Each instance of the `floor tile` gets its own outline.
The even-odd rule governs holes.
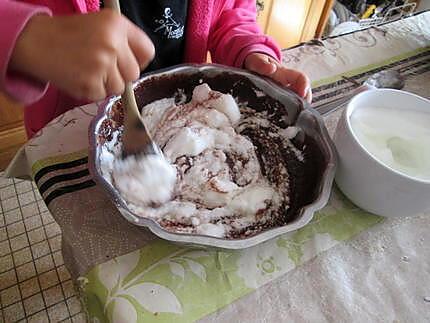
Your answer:
[[[40,215],[36,215],[29,218],[24,219],[25,226],[27,231],[30,231],[34,229],[42,226],[42,223]]]
[[[27,231],[28,238],[31,245],[42,241],[46,239],[46,236],[45,231],[43,227],[41,227],[28,232]]]
[[[40,275],[39,276],[39,280],[42,290],[47,289],[55,285],[59,284],[60,280],[59,282],[57,271],[54,269],[52,270],[47,272]]]
[[[19,302],[2,309],[5,318],[5,322],[15,322],[25,317],[25,314],[23,304]]]
[[[10,239],[25,232],[24,222],[23,221],[19,221],[12,224],[10,224],[6,227],[8,236],[9,238]]]
[[[78,298],[75,296],[70,298],[67,301],[68,308],[71,315],[74,315],[82,311],[82,307],[80,302]]]
[[[59,226],[56,222],[53,222],[45,226],[46,234],[48,238],[52,238],[52,237],[56,236],[61,233],[61,230]]]
[[[8,239],[7,232],[5,227],[1,227],[0,230],[0,242],[4,241]]]
[[[25,193],[19,194],[18,195],[19,204],[22,206],[24,206],[36,201],[36,199],[33,191],[30,191]]]
[[[46,310],[43,310],[29,317],[28,318],[28,323],[44,323],[49,322],[48,314]]]
[[[61,231],[42,199],[34,183],[29,181],[4,179],[0,171],[0,323],[19,322],[41,323],[49,322],[80,323],[87,322],[69,273],[65,266],[61,251]]]
[[[63,282],[64,281],[69,280],[71,277],[69,272],[65,266],[63,265],[57,268],[59,280]]]
[[[29,191],[32,191],[33,189],[31,182],[27,181],[23,181],[15,185],[16,193],[21,194],[21,193],[25,193]]]
[[[48,209],[44,201],[42,200],[37,202],[39,209],[40,213],[47,212],[48,210]]]
[[[49,317],[52,322],[58,322],[67,318],[70,316],[67,309],[66,303],[64,301],[62,302],[57,304],[53,306],[48,308],[48,313]]]
[[[0,274],[0,290],[2,290],[11,286],[15,285],[17,282],[16,277],[16,273],[15,269],[10,269],[12,270],[9,270]]]
[[[51,212],[43,212],[42,214],[41,212],[42,221],[44,225],[46,225],[55,221],[51,214],[49,213]]]
[[[57,251],[53,253],[53,257],[54,261],[56,267],[60,266],[64,264],[64,261],[61,251]]]
[[[26,205],[21,207],[23,217],[26,218],[32,217],[33,216],[39,214],[39,211],[38,206],[36,202]]]
[[[22,282],[23,281],[33,277],[36,276],[36,272],[35,267],[33,262],[31,262],[20,266],[16,268],[17,275],[18,277],[18,281]]]
[[[69,280],[62,283],[62,285],[63,291],[66,298],[68,298],[72,296],[76,295],[76,291],[73,284],[71,280]]]
[[[2,273],[11,269],[14,267],[13,259],[11,254],[9,254],[2,257],[0,257],[0,273]]]
[[[29,315],[33,314],[45,308],[45,306],[41,292],[36,294],[28,298],[23,301],[26,314]]]
[[[0,242],[0,257],[4,256],[5,255],[10,254],[11,250],[10,249],[10,244],[8,240]]]
[[[35,259],[39,258],[50,253],[49,245],[46,239],[43,241],[30,246],[32,247],[31,248],[33,256]]]
[[[3,212],[7,212],[7,211],[15,209],[19,207],[18,200],[18,198],[16,197],[12,197],[4,200],[1,200],[1,204],[2,206]]]
[[[5,307],[14,303],[21,300],[21,297],[19,289],[17,285],[15,285],[3,290],[0,292],[0,296],[2,307]]]
[[[35,264],[37,273],[40,274],[51,270],[55,268],[54,262],[51,254],[49,254],[47,255],[42,257],[35,260]]]
[[[38,189],[36,188],[34,191],[36,199],[36,201],[41,201],[42,199],[42,197]]]
[[[26,298],[40,292],[40,288],[39,283],[37,277],[33,277],[35,278],[32,278],[20,283],[20,287],[21,293],[23,298]]]
[[[6,178],[2,175],[0,175],[0,188],[2,188],[8,186],[13,185],[13,180],[8,178]]]
[[[57,285],[55,286],[43,291],[43,295],[45,300],[46,306],[48,307],[54,304],[58,303],[59,300],[64,299],[63,292],[61,286],[62,285]]]
[[[5,212],[4,211],[4,216],[5,224],[7,225],[21,220],[22,218],[21,210],[18,208],[13,210],[12,210]]]
[[[61,249],[61,235],[59,235],[55,237],[49,239],[49,244],[51,248],[52,251],[54,252]]]
[[[21,265],[29,262],[32,261],[32,257],[30,247],[26,247],[26,248],[20,250],[13,253],[13,257],[15,264],[15,266],[19,266]]]
[[[26,233],[20,235],[10,239],[10,244],[12,251],[16,251],[24,248],[28,246],[29,246],[28,239]]]
[[[15,187],[12,185],[6,187],[0,188],[0,200],[5,200],[10,198],[16,196],[16,194]]]

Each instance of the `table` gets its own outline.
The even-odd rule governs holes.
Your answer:
[[[100,321],[129,322],[186,322],[198,320],[205,322],[273,322],[277,321],[360,322],[364,321],[393,322],[413,321],[421,322],[430,321],[430,215],[425,214],[397,219],[384,219],[364,212],[352,204],[335,188],[327,206],[305,227],[249,249],[238,251],[226,251],[181,246],[162,241],[144,229],[136,227],[123,220],[107,197],[92,181],[87,168],[87,127],[97,108],[96,103],[71,110],[49,124],[17,154],[7,171],[10,176],[34,179],[49,209],[61,228],[63,235],[62,246],[65,262],[79,288],[89,316]],[[314,108],[323,112],[325,104],[357,86],[342,77],[349,77],[359,82],[380,69],[397,69],[407,77],[406,90],[430,98],[430,11],[415,16],[382,26],[322,41],[314,41],[283,52],[283,62],[291,67],[301,69],[312,78],[314,90]],[[325,115],[326,125],[332,135],[340,114],[340,110]]]

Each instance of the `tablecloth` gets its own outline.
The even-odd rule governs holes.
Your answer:
[[[132,322],[186,322],[198,320],[222,322],[238,321],[249,322],[276,321],[403,322],[430,321],[430,216],[425,214],[393,220],[387,220],[364,212],[352,204],[334,187],[328,206],[315,215],[313,221],[305,227],[252,248],[238,251],[225,251],[176,245],[156,238],[145,229],[134,226],[123,219],[104,193],[93,182],[87,168],[87,128],[98,107],[96,103],[69,111],[49,124],[19,152],[7,171],[10,176],[33,178],[52,214],[62,229],[64,261],[79,286],[90,319],[95,321]],[[324,104],[344,94],[358,85],[342,77],[360,82],[376,71],[389,68],[398,70],[408,78],[405,89],[430,98],[430,11],[419,15],[382,26],[322,41],[315,41],[283,52],[283,62],[290,67],[301,69],[312,78],[314,89],[314,108],[325,113]],[[326,126],[332,134],[341,111],[326,115]]]

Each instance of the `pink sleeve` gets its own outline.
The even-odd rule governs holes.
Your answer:
[[[42,97],[46,90],[48,85],[15,73],[8,71],[8,66],[16,41],[26,24],[33,15],[42,13],[51,15],[51,11],[45,7],[31,5],[16,1],[0,0],[0,28],[1,32],[0,39],[0,91],[6,92],[11,97],[27,105],[33,103]]]
[[[220,13],[214,25],[212,26],[209,38],[209,49],[213,62],[238,67],[242,67],[245,59],[249,54],[255,52],[264,53],[280,61],[281,57],[281,53],[279,48],[271,38],[263,34],[256,21],[256,4],[255,0],[234,0],[232,6],[223,10]]]

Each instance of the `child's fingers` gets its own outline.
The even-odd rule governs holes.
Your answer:
[[[308,94],[310,87],[310,81],[308,77],[299,71],[292,69],[288,69],[284,67],[279,68],[276,74],[275,79],[282,84],[288,87],[302,97],[304,97]]]
[[[128,42],[129,46],[135,57],[141,69],[146,68],[153,59],[155,55],[155,48],[152,42],[148,36],[143,31],[133,24],[134,23],[129,22],[127,28]]]
[[[122,78],[125,82],[129,82],[134,81],[138,79],[140,74],[140,66],[135,56],[130,48],[126,46],[126,48],[121,49],[118,55],[117,67]]]
[[[269,76],[276,81],[292,90],[309,102],[312,100],[312,95],[310,81],[306,75],[297,70],[285,68],[268,55],[259,53],[252,53],[245,59],[245,68],[249,70],[265,76]]]
[[[257,53],[253,53],[249,55],[248,56],[245,61],[245,68],[249,70],[257,73],[261,75],[268,76],[273,74],[276,70],[277,69],[277,65],[270,59],[270,57],[264,54]]]
[[[124,80],[118,65],[119,61],[118,64],[113,65],[108,74],[105,86],[107,96],[113,95],[117,95],[121,94],[124,90],[125,86]]]
[[[93,101],[101,100],[107,96],[106,89],[106,85],[108,81],[108,77],[106,74],[106,79],[102,81],[102,78],[97,75],[92,75],[91,77],[87,77],[85,81],[80,82],[74,87],[70,87],[76,89],[75,91],[71,91],[70,94],[80,99],[88,100]],[[68,88],[65,88],[66,93]]]

